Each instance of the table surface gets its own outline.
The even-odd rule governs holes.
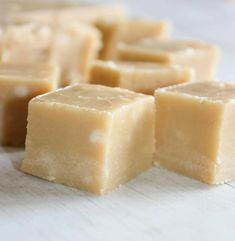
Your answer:
[[[24,155],[23,149],[0,148],[0,240],[7,241],[75,241],[79,240],[112,241],[147,241],[154,240],[169,241],[174,240],[189,241],[235,241],[235,182],[228,183],[220,186],[209,186],[196,181],[159,168],[153,168],[130,182],[118,190],[106,196],[99,197],[71,188],[51,183],[29,176],[17,170]],[[218,79],[234,81],[235,77],[234,69],[235,63],[235,1],[211,0],[163,0],[142,1],[130,0],[126,2],[134,15],[151,16],[160,19],[168,19],[174,23],[173,36],[179,38],[195,38],[214,42],[221,46],[222,52],[222,58],[218,75]]]

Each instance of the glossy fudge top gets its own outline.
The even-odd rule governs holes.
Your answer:
[[[113,88],[99,85],[80,84],[71,86],[43,95],[36,97],[33,101],[41,102],[45,102],[49,104],[60,104],[64,105],[88,110],[109,112],[115,110],[123,108],[127,105],[133,103],[142,99],[153,99],[153,97],[140,94],[128,90],[117,88]]]
[[[42,64],[38,63],[32,64],[27,64],[7,63],[3,63],[1,64],[0,65],[0,80],[4,80],[18,81],[22,80],[23,81],[49,81],[53,80],[58,76],[59,72],[59,70],[54,65],[48,64]]]
[[[211,100],[217,100],[226,102],[229,101],[235,101],[235,83],[232,83],[208,81],[208,82],[189,83],[185,84],[177,85],[171,87],[163,88],[156,91],[165,92],[171,92],[179,94],[183,94],[206,99]]]

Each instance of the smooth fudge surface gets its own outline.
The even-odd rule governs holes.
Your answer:
[[[156,103],[156,151],[154,161],[167,169],[175,171],[194,178],[209,184],[219,184],[235,179],[235,152],[234,148],[235,142],[235,132],[234,128],[235,112],[235,84],[231,83],[215,82],[198,82],[196,83],[190,83],[159,89],[155,91]]]
[[[195,76],[196,80],[201,81],[214,79],[215,77],[219,54],[218,48],[214,45],[199,41],[193,40],[165,40],[149,39],[145,39],[145,40],[138,42],[130,44],[123,43],[119,44],[118,49],[118,59],[122,60],[135,61],[145,61],[152,62],[177,64],[180,65],[194,68],[195,72]]]
[[[107,61],[95,60],[91,68],[90,79],[90,83],[95,84],[100,84],[112,87],[118,87],[127,89],[146,94],[154,94],[155,89],[181,83],[186,82],[192,81],[194,76],[194,72],[191,68],[174,65],[160,64],[143,62]]]
[[[20,62],[23,63],[53,63],[58,65],[61,70],[61,76],[59,86],[64,86],[75,83],[87,81],[91,61],[96,58],[101,45],[99,32],[95,28],[84,23],[74,23],[57,25],[43,24],[34,22],[32,23],[20,23],[7,25],[3,27],[2,36],[2,49],[0,58],[1,62],[8,63]]]
[[[57,91],[34,98],[29,105],[28,127],[26,145],[26,156],[20,169],[25,172],[54,182],[63,184],[99,194],[104,194],[111,191],[152,166],[152,158],[154,150],[154,98],[119,88],[112,88],[104,86],[83,84],[65,88]]]
[[[167,22],[148,19],[132,19],[122,18],[124,19],[105,20],[97,22],[96,27],[102,32],[103,40],[103,47],[100,53],[100,59],[107,60],[112,60],[117,59],[117,48],[118,44],[123,42],[126,43],[131,43],[142,40],[148,38],[166,39],[169,35],[169,25]]]
[[[54,90],[57,86],[59,75],[58,69],[55,66],[46,64],[0,64],[0,119],[1,117],[0,126],[0,144],[4,145],[19,146],[23,146],[25,142],[27,120],[28,106],[28,102],[34,97],[41,94]]]

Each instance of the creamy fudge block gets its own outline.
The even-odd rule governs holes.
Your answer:
[[[25,172],[54,182],[63,184],[99,194],[104,194],[110,191],[151,167],[154,148],[154,98],[152,97],[121,89],[95,85],[83,84],[65,88],[51,93],[34,98],[29,105],[28,128],[26,143],[26,156],[20,169]]]
[[[90,83],[95,84],[100,84],[112,87],[119,87],[132,90],[138,92],[146,94],[153,94],[155,89],[185,82],[192,81],[194,74],[193,70],[189,68],[175,65],[168,65],[151,63],[143,62],[131,62],[109,61],[104,61],[96,60],[93,64],[91,70],[90,79]]]
[[[106,60],[115,59],[117,58],[117,47],[118,43],[122,42],[127,43],[131,43],[142,40],[146,38],[166,39],[169,35],[169,25],[167,22],[147,19],[127,19],[123,18],[118,21],[112,21],[108,20],[106,21],[99,21],[96,26],[102,33],[104,46],[103,47],[100,54],[100,59]]]
[[[140,42],[131,44],[127,44],[123,43],[118,45],[118,57],[120,60],[137,61],[145,61],[162,63],[175,64],[194,68],[197,80],[209,80],[214,78],[216,70],[218,59],[218,48],[214,45],[203,42],[190,40],[167,40],[147,39]]]
[[[1,62],[8,63],[20,62],[23,63],[33,63],[44,62],[58,64],[61,70],[61,77],[59,85],[62,86],[73,84],[80,81],[87,81],[91,61],[96,58],[100,48],[100,34],[96,29],[86,24],[80,23],[71,23],[69,25],[65,24],[57,25],[49,25],[38,23],[21,23],[8,25],[3,28],[2,39],[2,47]]]
[[[59,75],[58,69],[55,66],[46,64],[0,64],[0,119],[1,117],[0,126],[0,144],[6,145],[17,146],[23,146],[25,142],[26,130],[27,119],[28,103],[32,98],[36,96],[53,90],[57,87],[57,83]]]
[[[235,178],[235,149],[234,151],[235,139],[234,125],[235,117],[235,84],[218,82],[198,82],[196,83],[190,83],[159,89],[155,92],[157,109],[156,114],[156,146],[155,163],[160,165],[166,168],[194,178],[209,184],[221,184]]]

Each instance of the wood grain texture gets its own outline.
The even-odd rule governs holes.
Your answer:
[[[24,155],[23,150],[7,148],[0,148],[0,241],[90,241],[149,241],[153,240],[168,241],[176,240],[185,241],[230,241],[235,240],[235,182],[219,186],[209,186],[193,180],[159,168],[154,168],[140,176],[110,195],[99,197],[67,187],[50,183],[22,173],[18,171],[18,167]],[[222,47],[223,52],[221,65],[218,78],[225,80],[235,80],[235,30],[234,26],[235,20],[235,5],[230,1],[216,0],[212,1],[198,0],[167,0],[163,1],[157,0],[148,0],[142,1],[131,0],[127,1],[134,15],[143,15],[171,19],[175,24],[174,37],[187,37],[201,39],[217,43]]]

